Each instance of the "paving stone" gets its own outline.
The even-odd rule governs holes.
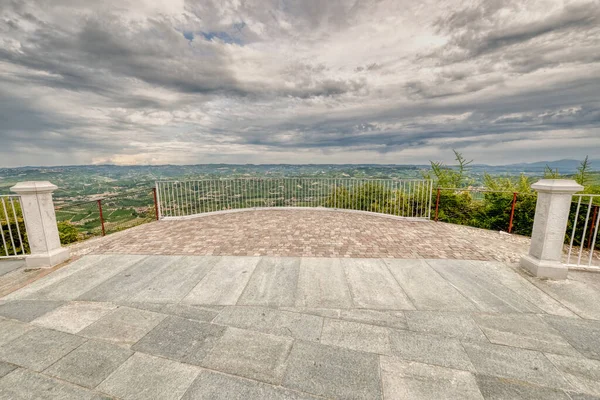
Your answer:
[[[165,306],[162,310],[163,313],[168,314],[179,316],[184,318],[191,319],[208,322],[212,321],[218,314],[218,311],[208,309],[201,307],[189,305],[181,304],[170,304]]]
[[[43,288],[30,296],[39,299],[50,299],[71,301],[76,299],[91,289],[124,270],[139,262],[141,262],[147,257],[138,255],[121,255],[108,257],[100,260],[89,267],[81,270],[65,278]]]
[[[286,361],[293,343],[293,338],[283,337],[233,328],[228,328],[223,336],[212,349],[202,363],[203,367],[274,384],[280,384],[285,371]]]
[[[174,256],[150,256],[145,258],[105,280],[100,284],[78,297],[77,300],[88,301],[113,302],[130,301],[131,297],[139,293],[140,290],[148,285],[155,277],[175,263],[179,261],[182,257]]]
[[[189,256],[178,259],[174,262],[169,264],[168,268],[164,269],[156,276],[144,287],[140,289],[138,294],[134,295],[130,300],[140,302],[167,303],[177,303],[198,284],[203,277],[213,268],[220,258],[211,256],[205,257]]]
[[[409,329],[413,331],[457,338],[462,340],[487,341],[487,339],[470,314],[450,312],[422,311],[406,311],[404,314],[406,318]]]
[[[540,313],[541,310],[496,280],[492,279],[482,271],[483,267],[466,261],[458,260],[427,260],[427,263],[466,297],[472,301],[481,311],[488,312],[519,312]]]
[[[0,399],[5,400],[95,400],[102,398],[98,394],[74,385],[71,385],[31,371],[23,369],[17,369],[0,380]]]
[[[31,369],[37,371],[43,370],[86,341],[85,339],[66,333],[38,328],[27,332],[10,342],[0,347],[0,359],[4,361]]]
[[[403,311],[387,311],[375,310],[353,309],[348,310],[340,310],[339,319],[350,321],[399,329],[407,329],[408,327]]]
[[[123,364],[119,368],[97,387],[97,390],[126,400],[169,399],[180,399],[199,373],[197,368],[172,361],[140,353],[136,353]]]
[[[130,345],[136,342],[144,336],[167,316],[151,312],[124,307],[121,307],[95,322],[79,332],[80,335],[124,345]]]
[[[579,393],[567,392],[569,395],[571,400],[600,400],[600,397],[594,396],[592,395]]]
[[[260,307],[240,306],[235,306],[224,309],[213,321],[213,323],[219,324],[281,336],[289,336],[297,339],[318,341],[323,323],[323,318],[318,316],[302,314]]]
[[[594,286],[587,283],[569,279],[561,281],[543,280],[530,278],[531,282],[546,293],[550,295],[579,316],[583,318],[600,320],[600,292]]]
[[[0,276],[4,275],[17,269],[26,265],[24,261],[25,260],[20,259],[16,260],[4,259],[6,260],[0,260]]]
[[[16,365],[0,361],[0,378],[5,376],[9,373],[16,369],[17,367]]]
[[[497,345],[472,342],[463,342],[464,347],[475,368],[479,374],[519,380],[539,385],[560,389],[572,389],[571,385],[567,382],[559,372],[543,354],[535,351]]]
[[[420,362],[469,371],[473,371],[473,367],[459,340],[457,339],[399,330],[390,331],[390,355],[406,360]]]
[[[0,305],[0,315],[4,317],[19,320],[25,322],[29,322],[53,310],[64,303],[57,301],[18,300],[16,300]]]
[[[181,302],[194,305],[203,304],[234,305],[238,300],[249,280],[256,266],[261,259],[257,257],[222,257],[214,266],[211,270],[190,292]]]
[[[576,392],[583,392],[598,396],[600,396],[600,361],[579,358],[575,358],[561,355],[551,354],[546,354],[546,356],[553,364],[575,387]]]
[[[130,357],[134,353],[128,350],[108,343],[93,341],[88,341],[64,357],[44,371],[45,374],[54,376],[72,383],[89,388],[94,388],[99,384]]]
[[[10,320],[2,320],[0,323],[0,346],[5,344],[20,336],[26,332],[35,328],[28,324],[22,322]]]
[[[383,260],[398,283],[407,294],[416,308],[420,310],[461,311],[472,311],[477,310],[474,304],[460,293],[434,270],[423,260],[393,259],[385,259]]]
[[[254,305],[276,307],[289,307],[295,305],[295,294],[298,282],[300,263],[300,258],[275,258],[267,257],[261,259],[254,271],[249,282],[237,303],[239,305]]]
[[[341,313],[341,309],[319,308],[297,307],[280,307],[279,310],[314,315],[331,318],[340,318]],[[352,310],[345,310],[347,311],[353,311]],[[383,313],[387,313],[385,310]]]
[[[290,354],[286,374],[283,382],[283,386],[321,396],[328,397],[350,399],[381,399],[381,394],[378,359],[377,355],[359,352],[312,342],[296,341]]]
[[[317,398],[306,394],[293,391],[252,380],[249,380],[206,370],[202,370],[192,385],[181,400],[206,400],[213,399],[242,400],[316,400]]]
[[[570,400],[571,398],[563,391],[531,384],[526,382],[518,381],[511,379],[500,378],[482,375],[478,375],[476,379],[481,392],[486,400],[512,400],[516,399],[531,400],[536,400],[540,399],[549,400]]]
[[[341,262],[347,277],[348,282],[354,305],[359,308],[399,310],[413,310],[415,308],[382,261],[378,259],[343,259]]]
[[[167,304],[161,303],[154,303],[138,302],[124,301],[120,301],[116,303],[117,305],[132,308],[149,311],[158,313],[162,313]]]
[[[339,259],[315,258],[302,258],[301,260],[296,297],[296,307],[321,308],[351,308],[353,305],[345,275]]]
[[[87,255],[78,260],[74,261],[63,267],[10,294],[9,294],[3,298],[10,300],[24,299],[30,296],[36,292],[61,280],[77,272],[91,267],[95,265],[95,263],[112,258],[122,258],[122,255],[115,256],[105,255]]]
[[[32,321],[32,324],[69,333],[77,333],[86,327],[109,313],[117,307],[110,303],[82,302],[71,302],[56,309]]]
[[[448,399],[483,400],[474,376],[469,372],[446,368],[414,362],[401,360],[389,357],[380,357],[384,399]]]
[[[530,314],[473,314],[474,319],[490,341],[492,343],[559,354],[574,355],[580,355],[559,333],[559,332],[548,325],[537,315]]]
[[[172,316],[166,318],[132,347],[134,350],[152,354],[191,364],[200,365],[203,359],[223,335],[226,328],[222,326],[195,321]]]
[[[566,318],[548,315],[543,317],[545,322],[560,332],[563,337],[576,349],[585,356],[592,359],[600,360],[600,346],[597,344],[600,343],[600,321],[585,320],[572,318]]]
[[[389,328],[359,323],[325,318],[324,322],[321,337],[321,343],[331,345],[348,348],[354,350],[382,354],[390,354],[390,332]]]
[[[503,263],[496,261],[471,261],[471,263],[481,266],[480,270],[516,293],[521,297],[545,312],[550,314],[571,317],[577,317],[574,313],[559,302],[531,283],[526,277],[532,279],[522,270],[518,269],[516,270]]]

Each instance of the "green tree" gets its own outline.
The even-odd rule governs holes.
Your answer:
[[[60,241],[64,245],[75,242],[79,240],[79,234],[77,228],[71,223],[67,221],[57,223],[58,228]]]

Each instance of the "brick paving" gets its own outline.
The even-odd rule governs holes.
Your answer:
[[[429,258],[484,260],[496,260],[511,263],[517,262],[522,254],[526,253],[529,245],[529,238],[455,225],[425,221],[405,220],[355,213],[307,210],[267,210],[211,215],[186,220],[153,222],[99,239],[90,240],[71,247],[74,255],[115,253],[128,254],[208,255],[377,258]]]

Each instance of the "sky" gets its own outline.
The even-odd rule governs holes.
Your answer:
[[[101,164],[308,163],[349,163],[422,164],[432,160],[451,161],[453,147],[477,163],[498,164],[564,159],[600,158],[600,0],[551,1],[391,0],[167,0],[0,0],[0,166]]]

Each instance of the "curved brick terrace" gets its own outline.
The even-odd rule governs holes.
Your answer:
[[[99,239],[89,240],[71,247],[74,255],[93,253],[204,255],[275,256],[378,258],[435,258],[481,260],[496,260],[511,263],[518,262],[521,255],[526,253],[529,245],[528,238],[450,224],[388,218],[382,216],[343,212],[304,210],[266,210],[211,215],[180,221],[163,221],[147,224]]]

